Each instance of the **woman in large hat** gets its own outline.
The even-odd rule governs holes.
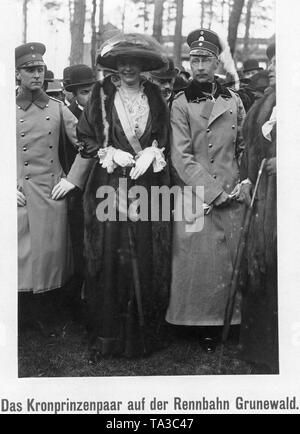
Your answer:
[[[157,348],[167,300],[168,269],[169,222],[151,222],[146,210],[148,221],[139,221],[143,209],[151,210],[150,195],[139,203],[136,198],[127,198],[127,191],[132,187],[138,188],[143,186],[148,194],[152,186],[168,183],[166,164],[168,125],[168,110],[157,86],[143,79],[141,72],[162,69],[168,63],[160,45],[150,37],[138,34],[119,35],[103,45],[97,61],[101,66],[117,71],[94,86],[91,97],[79,121],[78,134],[83,146],[82,156],[96,159],[87,184],[84,200],[85,224],[85,250],[87,265],[87,279],[86,296],[88,308],[88,331],[91,357],[115,355],[141,356]],[[101,187],[108,188],[109,193],[114,192],[112,203],[102,195]],[[105,216],[107,205],[110,212]],[[122,197],[128,199],[128,206]]]

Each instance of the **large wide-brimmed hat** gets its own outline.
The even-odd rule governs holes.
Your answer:
[[[152,71],[162,69],[168,65],[168,61],[163,48],[152,36],[136,33],[132,33],[128,34],[119,34],[104,42],[100,49],[100,53],[97,58],[97,63],[104,67],[115,70],[117,70],[117,65],[120,58],[126,58],[131,57],[140,61],[142,66],[142,71]]]
[[[69,72],[69,83],[65,85],[65,89],[68,91],[73,91],[74,89],[79,87],[92,85],[96,82],[93,71],[89,66],[83,64],[79,64],[77,65],[71,66]]]

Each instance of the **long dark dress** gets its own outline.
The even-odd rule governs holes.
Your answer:
[[[166,170],[155,174],[151,166],[143,176],[134,181],[129,178],[130,169],[124,170],[118,166],[111,175],[96,161],[88,181],[84,196],[85,230],[85,253],[87,264],[87,282],[86,295],[89,311],[88,331],[90,348],[99,352],[104,356],[112,355],[139,356],[160,346],[165,313],[168,297],[170,231],[169,222],[159,222],[143,221],[131,222],[109,221],[101,222],[97,219],[96,210],[101,199],[97,199],[96,194],[99,187],[105,185],[118,188],[120,178],[126,178],[129,188],[134,185],[143,185],[149,192],[151,186],[164,184],[169,181]],[[160,101],[160,96],[158,92],[153,96],[148,95],[150,111],[145,131],[139,141],[143,149],[151,145],[156,136],[160,147],[165,146],[168,128],[166,107],[161,100],[161,107],[156,106]],[[113,104],[114,90],[109,84],[105,89],[107,94],[106,105],[107,119],[109,123],[109,144],[124,151],[134,153],[126,138]],[[90,150],[104,131],[94,130],[92,119],[99,116],[99,98],[100,84],[93,91],[91,103],[85,111],[78,128],[79,135]],[[133,272],[133,258],[129,243],[129,234],[133,235],[139,274],[140,288],[145,326],[142,330],[138,313]],[[156,108],[165,119],[165,124],[158,130]],[[92,156],[94,152],[87,151],[87,156]]]
[[[277,210],[276,187],[276,175],[269,175],[264,171],[259,185],[248,238],[247,256],[248,266],[248,281],[247,288],[243,294],[241,336],[242,355],[246,360],[265,366],[266,373],[278,373],[279,369],[278,352],[278,319],[277,296]],[[244,177],[249,177],[253,184],[256,180],[259,167],[262,159],[276,157],[276,128],[274,127],[271,134],[272,141],[267,140],[262,133],[262,125],[269,120],[276,101],[275,91],[271,90],[251,108],[246,118],[244,129],[244,135],[246,143],[246,151],[244,161]]]

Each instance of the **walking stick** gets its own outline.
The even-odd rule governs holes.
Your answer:
[[[146,354],[145,338],[144,331],[144,317],[142,303],[141,290],[139,274],[137,256],[135,241],[131,222],[128,222],[129,245],[131,257],[133,274],[134,290],[137,305],[138,317],[140,333],[141,342],[143,351],[143,354]]]
[[[227,340],[230,328],[230,326],[233,314],[233,311],[236,295],[238,288],[238,283],[240,268],[247,239],[255,199],[258,187],[263,171],[266,161],[265,157],[261,163],[258,173],[250,205],[246,211],[239,241],[232,274],[224,318],[224,323],[222,333],[221,347],[220,350],[218,368],[218,373],[221,373],[221,368],[225,343]]]

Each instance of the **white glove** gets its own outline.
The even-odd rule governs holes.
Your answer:
[[[67,179],[63,178],[59,181],[59,183],[55,185],[52,191],[51,196],[53,200],[58,200],[62,198],[68,193],[75,188],[75,185],[68,181]]]
[[[18,190],[17,191],[17,206],[22,207],[26,205],[26,199],[23,193]]]
[[[133,166],[135,162],[134,157],[128,152],[123,151],[119,149],[116,149],[113,156],[113,161],[117,164],[122,167]]]
[[[135,180],[144,174],[153,162],[155,158],[155,154],[151,146],[143,150],[141,154],[136,161],[135,168],[134,166],[130,172],[130,177]]]

